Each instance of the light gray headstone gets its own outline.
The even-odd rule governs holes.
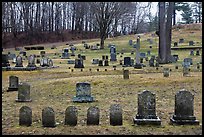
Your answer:
[[[26,83],[20,83],[18,87],[18,99],[17,97],[16,102],[31,102],[32,101],[30,97],[30,85]]]
[[[24,126],[31,126],[32,122],[32,111],[30,107],[26,106],[22,106],[19,111],[19,125]]]
[[[27,67],[36,67],[35,62],[35,56],[34,55],[30,55],[28,58],[28,63]]]
[[[99,125],[100,113],[100,112],[99,108],[95,106],[92,106],[88,108],[87,113],[87,125]]]
[[[55,127],[56,126],[55,119],[55,113],[53,109],[54,108],[48,107],[47,107],[43,109],[42,112],[42,123],[43,127]]]
[[[77,124],[77,119],[78,111],[76,107],[74,106],[71,106],[67,107],[67,108],[65,112],[65,125],[76,126]]]
[[[120,104],[112,104],[110,107],[110,125],[117,126],[118,125],[122,125],[123,123],[122,110],[122,106],[121,108]]]
[[[23,61],[21,56],[19,54],[16,58],[16,63],[15,67],[23,67]]]
[[[170,72],[169,68],[163,68],[163,76],[165,77],[169,77],[170,76]]]

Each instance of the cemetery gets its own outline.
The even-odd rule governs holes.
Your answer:
[[[104,42],[104,49],[100,49],[100,39],[86,39],[74,41],[67,41],[55,43],[48,43],[37,45],[29,45],[15,50],[15,48],[6,48],[2,50],[2,134],[9,135],[115,135],[202,135],[202,36],[202,30],[186,29],[172,29],[171,53],[173,61],[169,63],[159,63],[159,37],[155,36],[155,32],[150,32],[139,34],[133,34],[107,38]]]

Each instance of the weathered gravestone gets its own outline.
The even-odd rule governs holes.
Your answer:
[[[178,42],[174,42],[174,47],[178,47]]]
[[[190,75],[189,68],[186,64],[184,67],[183,65],[183,76],[189,76]]]
[[[182,37],[180,40],[179,38],[179,43],[184,43],[184,39]]]
[[[170,123],[172,124],[176,123],[174,124],[185,125],[183,124],[198,125],[199,123],[199,122],[194,115],[194,95],[190,92],[184,89],[180,90],[180,91],[176,93],[175,98],[175,107],[174,114],[170,119]]]
[[[77,124],[77,122],[78,118],[77,120],[78,111],[76,107],[74,106],[71,106],[67,107],[67,108],[65,112],[65,125],[76,126]]]
[[[98,65],[99,66],[103,66],[103,60],[99,60]]]
[[[194,50],[191,50],[190,53],[191,56],[194,56]]]
[[[92,106],[88,108],[87,113],[87,125],[99,125],[100,113],[100,112],[99,108],[95,106]]]
[[[196,56],[199,56],[200,54],[199,50],[196,50]]]
[[[129,40],[129,45],[132,46],[133,45],[133,41],[131,40]]]
[[[93,59],[92,62],[92,64],[99,64],[99,59]]]
[[[137,40],[137,44],[135,45],[136,51],[136,65],[135,63],[134,68],[138,69],[142,69],[142,64],[140,62],[140,58],[139,60],[140,56],[140,38],[138,35]]]
[[[26,106],[22,106],[19,111],[19,125],[24,126],[31,126],[32,122],[32,111],[30,107]]]
[[[140,54],[140,58],[145,58],[146,57],[146,53],[142,52]]]
[[[110,61],[117,61],[116,56],[116,47],[115,46],[111,46],[110,49]]]
[[[46,53],[45,51],[40,51],[41,58],[42,57],[44,57]]]
[[[179,58],[179,56],[175,54],[173,56],[175,62],[177,62]]]
[[[131,61],[131,57],[124,57],[124,63],[123,67],[125,67],[132,66]]]
[[[118,125],[122,125],[123,123],[122,110],[122,106],[121,108],[120,104],[112,104],[110,107],[110,125],[117,126]]]
[[[123,78],[125,79],[129,79],[129,70],[123,70]]]
[[[154,58],[151,57],[149,61],[149,65],[150,67],[154,67]]]
[[[189,41],[189,46],[193,46],[194,45],[194,41]]]
[[[109,66],[109,61],[108,60],[104,60],[104,66]]]
[[[62,54],[62,57],[60,58],[65,59],[69,59],[70,57],[69,53],[69,49],[67,48],[65,48]]]
[[[169,77],[170,76],[170,72],[169,68],[163,68],[163,76],[165,77]]]
[[[30,55],[28,59],[28,63],[27,67],[36,67],[35,63],[35,59],[34,55]]]
[[[94,101],[94,97],[91,96],[91,87],[90,83],[86,82],[80,82],[76,84],[76,96],[74,96],[72,100],[74,101],[72,102],[92,102]]]
[[[134,124],[141,125],[147,124],[156,125],[161,125],[161,121],[157,115],[156,114],[156,105],[155,94],[147,90],[144,90],[144,91],[138,94],[138,112],[136,116],[136,117],[133,118]]]
[[[16,102],[31,102],[32,101],[30,97],[30,85],[26,83],[20,83],[18,87],[18,99],[17,97]]]
[[[70,49],[72,53],[71,52],[71,56],[75,56],[75,52],[76,48],[72,46]]]
[[[54,108],[48,107],[47,107],[43,109],[42,112],[42,123],[43,127],[56,127],[55,118],[55,113],[53,109]]]
[[[8,60],[13,60],[13,58],[16,58],[16,54],[8,54]]]
[[[83,61],[83,59],[81,58],[79,59],[75,59],[75,64],[74,68],[84,68]]]
[[[43,67],[52,67],[53,66],[53,62],[52,59],[45,57],[41,59],[40,62],[40,66]]]
[[[6,54],[2,54],[2,67],[6,67],[10,66],[8,59],[8,55]]]
[[[23,61],[21,56],[19,54],[16,58],[16,63],[15,67],[23,67]]]
[[[17,91],[18,89],[19,81],[17,76],[9,76],[9,86],[7,91],[9,92],[10,91]]]
[[[149,49],[147,52],[148,57],[151,53],[151,51]]]
[[[184,58],[183,63],[182,61],[182,66],[185,66],[190,67],[190,65],[193,65],[192,58]]]

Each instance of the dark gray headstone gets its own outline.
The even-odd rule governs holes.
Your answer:
[[[154,59],[152,58],[150,58],[149,62],[149,66],[152,67],[154,67]]]
[[[123,70],[123,78],[125,79],[129,79],[129,70]]]
[[[199,50],[196,50],[196,56],[199,56],[200,54]]]
[[[122,106],[121,108],[120,104],[112,104],[110,107],[110,125],[117,126],[118,125],[122,125],[123,123],[122,110]]]
[[[98,65],[99,66],[103,66],[103,60],[99,60]]]
[[[170,76],[170,72],[169,68],[163,68],[163,76],[165,77],[169,77]]]
[[[17,91],[18,89],[19,81],[17,76],[9,76],[9,86],[7,91]]]
[[[70,49],[66,48],[63,50],[62,57],[60,58],[65,59],[69,59],[70,57],[69,50]]]
[[[180,40],[179,38],[179,43],[184,43],[184,39],[182,37]]]
[[[55,113],[53,109],[54,108],[48,107],[47,107],[43,109],[42,112],[42,123],[43,127],[56,127],[55,118]]]
[[[184,58],[182,65],[182,66],[186,66],[190,67],[190,65],[193,65],[192,58]]]
[[[178,42],[174,42],[174,47],[178,47]]]
[[[104,60],[104,66],[109,66],[109,61],[108,60]]]
[[[191,56],[194,56],[194,50],[191,50],[190,53]]]
[[[175,109],[174,114],[170,120],[171,123],[179,124],[183,125],[184,124],[193,124],[198,125],[199,123],[199,122],[194,115],[194,95],[192,95],[192,93],[184,89],[180,90],[180,91],[176,93],[175,98]]]
[[[133,45],[133,41],[131,40],[129,40],[129,45],[132,46]]]
[[[72,98],[73,102],[92,102],[94,101],[94,97],[91,96],[91,87],[90,83],[86,82],[80,82],[76,84],[76,96]]]
[[[30,107],[26,106],[22,106],[19,111],[19,125],[24,126],[31,126],[32,122],[32,111]]]
[[[140,58],[145,58],[146,57],[146,53],[142,52],[140,54]]]
[[[189,41],[189,46],[193,46],[194,45],[194,41]]]
[[[74,106],[71,106],[67,107],[67,108],[65,112],[65,125],[76,126],[77,124],[77,119],[78,111],[76,107]]]
[[[83,61],[83,59],[75,59],[75,64],[74,68],[84,68]]]
[[[141,125],[146,124],[161,125],[161,120],[156,115],[156,103],[155,94],[147,90],[144,90],[144,91],[138,94],[138,112],[135,118],[133,119],[135,124]]]
[[[17,97],[16,102],[31,102],[32,101],[30,97],[30,85],[26,83],[20,83],[18,87],[18,99]]]
[[[87,110],[87,125],[99,125],[100,113],[100,111],[98,107],[94,106],[95,107],[92,106],[88,108],[90,109]]]
[[[2,67],[6,67],[10,66],[8,59],[8,55],[6,54],[2,54]]]
[[[41,59],[40,62],[40,66],[43,67],[52,67],[53,66],[53,62],[52,59],[45,57]]]
[[[124,57],[124,63],[123,67],[133,66],[131,64],[131,57]]]
[[[111,53],[110,56],[110,61],[117,61],[116,54],[115,53]]]

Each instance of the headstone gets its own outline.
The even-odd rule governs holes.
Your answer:
[[[105,55],[102,55],[102,60],[105,60]]]
[[[174,54],[173,57],[175,60],[175,62],[177,62],[179,58],[178,55]]]
[[[16,102],[31,102],[32,101],[30,97],[30,85],[26,83],[20,83],[18,87],[18,99],[17,97]]]
[[[146,53],[141,52],[140,54],[140,58],[145,58],[146,57]]]
[[[147,52],[148,57],[151,53],[151,51],[149,49]]]
[[[100,112],[99,108],[95,106],[92,106],[88,108],[87,113],[87,125],[99,125],[100,113]]]
[[[192,58],[184,58],[183,63],[182,64],[183,66],[189,66],[190,67],[190,65],[193,65]],[[189,64],[191,64],[189,65]]]
[[[2,67],[6,67],[10,66],[8,59],[8,55],[6,54],[2,54]]]
[[[77,122],[78,118],[77,120],[78,111],[76,107],[74,106],[71,106],[67,107],[67,108],[65,112],[65,125],[76,126],[77,124]]]
[[[72,46],[70,49],[71,51],[71,56],[75,56],[75,50],[76,48]]]
[[[86,60],[86,56],[84,55],[83,55],[80,57],[84,60]]]
[[[165,77],[169,77],[170,76],[170,72],[169,68],[163,68],[163,76]]]
[[[129,70],[123,70],[123,78],[125,79],[129,79]]]
[[[28,63],[27,67],[36,67],[35,63],[35,59],[34,55],[30,55],[28,59]]]
[[[23,67],[23,61],[21,56],[19,54],[16,58],[16,63],[15,67]]]
[[[103,66],[103,60],[99,60],[98,66]]]
[[[69,53],[69,49],[67,48],[65,48],[62,54],[62,57],[60,58],[65,59],[69,59],[70,57]]]
[[[132,66],[131,63],[131,57],[124,57],[124,63],[123,67],[127,67]]]
[[[131,40],[129,40],[129,45],[132,46],[133,45],[133,41]]]
[[[196,50],[196,56],[200,56],[199,50]]]
[[[174,47],[178,47],[178,43],[176,42],[174,42]]]
[[[157,115],[156,114],[156,99],[155,94],[147,90],[144,90],[144,91],[138,94],[138,112],[135,118],[133,118],[134,122],[134,124],[141,125],[149,124],[152,125],[161,125],[161,121]]]
[[[150,67],[154,67],[154,59],[151,57],[149,61],[149,65]]]
[[[194,41],[189,41],[189,46],[193,46],[194,45]]]
[[[138,35],[137,42],[137,43],[135,47],[136,49],[136,65],[135,63],[134,68],[138,69],[142,69],[142,64],[141,64],[139,59],[140,57],[140,38]]]
[[[47,107],[43,109],[42,112],[42,123],[43,127],[56,127],[55,118],[55,113],[53,109],[54,108],[48,107]]]
[[[131,53],[132,56],[134,54],[134,50],[132,50]]]
[[[75,64],[74,68],[84,68],[83,61],[83,59],[75,59]]]
[[[182,125],[186,124],[195,125],[199,125],[199,122],[194,115],[194,95],[190,92],[184,89],[180,90],[180,91],[176,93],[175,98],[175,107],[174,114],[170,119],[171,124],[177,124]]]
[[[156,60],[155,67],[159,67],[159,62],[157,61]]]
[[[182,37],[180,40],[179,38],[179,43],[184,43],[184,39]]]
[[[189,68],[187,65],[183,67],[183,76],[189,76],[190,75]]]
[[[76,96],[72,98],[73,102],[92,102],[94,101],[94,97],[91,96],[91,87],[90,83],[86,82],[78,82],[76,85]]]
[[[41,59],[40,62],[40,66],[43,67],[52,67],[53,66],[53,62],[52,59],[45,57]]]
[[[111,46],[110,49],[110,61],[117,61],[116,56],[116,50],[115,46]]]
[[[8,60],[13,60],[13,58],[16,58],[16,54],[8,54]]]
[[[9,86],[7,91],[9,92],[10,91],[17,91],[18,89],[19,81],[17,76],[9,76]]]
[[[105,60],[108,60],[108,55],[106,55],[105,58]]]
[[[36,64],[40,64],[40,59],[38,59],[40,58],[36,59]]]
[[[93,59],[92,62],[92,64],[99,64],[99,59]]]
[[[108,60],[104,60],[104,66],[109,66],[109,61]]]
[[[194,56],[194,50],[191,50],[190,53],[191,56]]]
[[[123,123],[122,110],[122,106],[121,108],[120,104],[112,104],[110,107],[110,125],[115,126],[124,124]]]
[[[22,106],[19,111],[19,125],[24,126],[31,126],[32,122],[32,111],[30,107],[26,106]]]
[[[41,58],[42,57],[44,57],[46,53],[44,52],[46,51],[40,51]]]
[[[75,64],[75,60],[68,60],[68,64]]]

